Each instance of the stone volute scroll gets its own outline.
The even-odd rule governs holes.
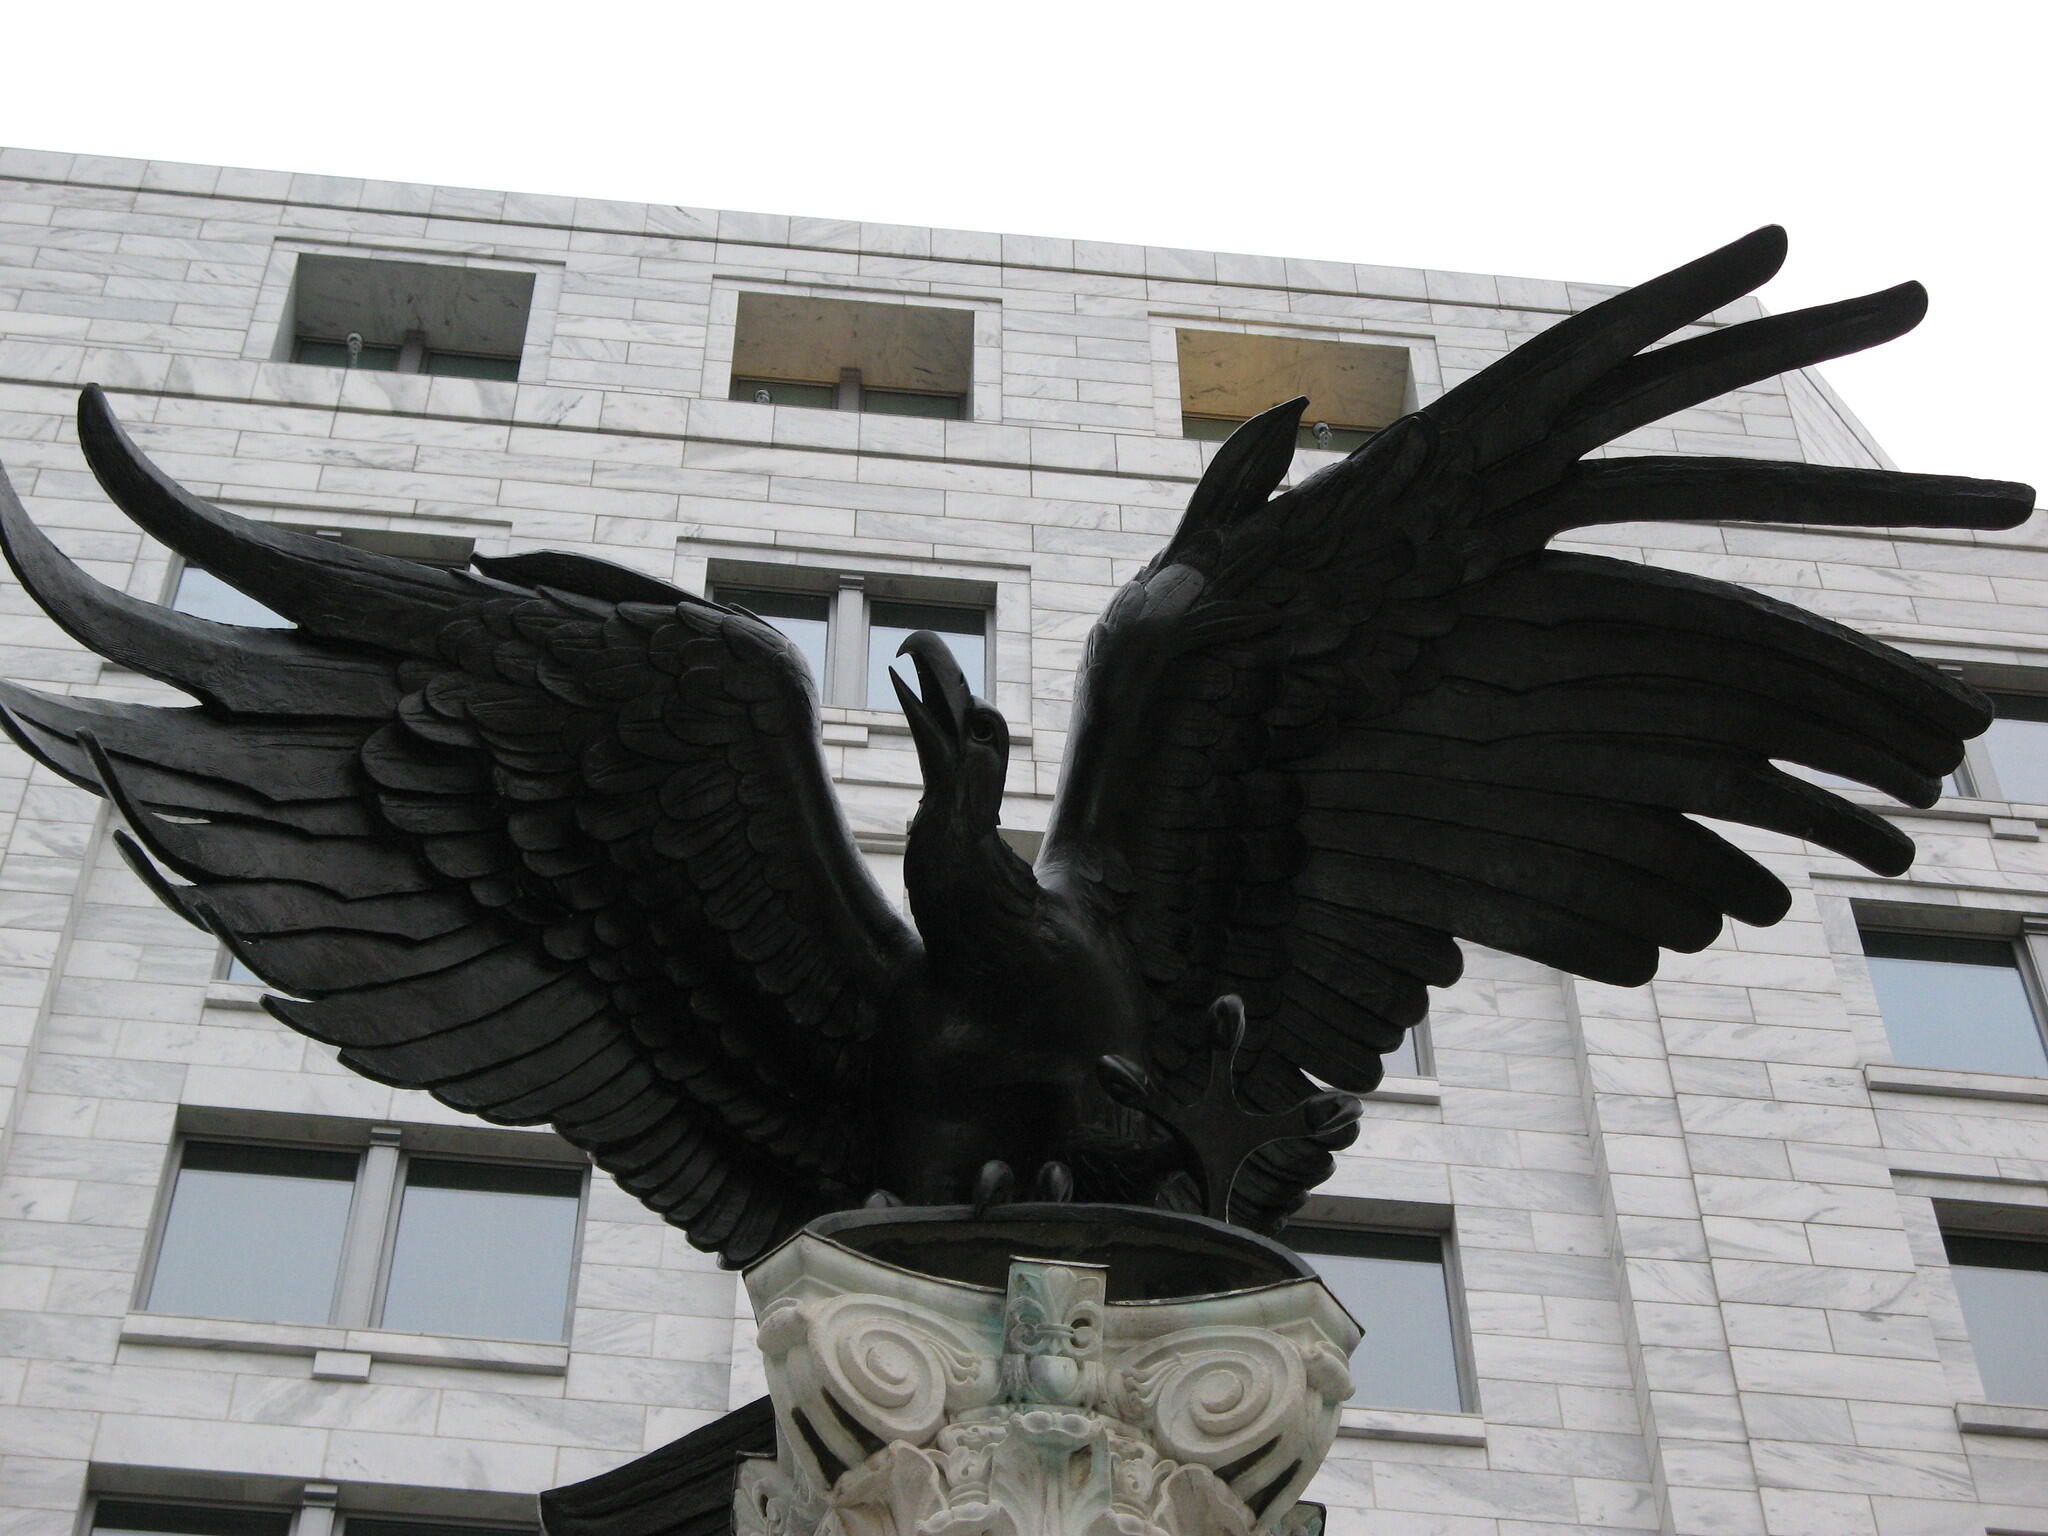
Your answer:
[[[1321,1528],[1320,1510],[1296,1500],[1333,1442],[1358,1329],[1314,1276],[1286,1251],[1203,1219],[1095,1206],[1007,1206],[999,1220],[890,1211],[817,1223],[747,1272],[776,1420],[778,1453],[742,1465],[732,1521],[736,1536],[1309,1536]]]

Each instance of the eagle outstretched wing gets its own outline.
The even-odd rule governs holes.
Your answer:
[[[857,1201],[873,1185],[872,1138],[861,1118],[868,1038],[916,937],[874,883],[852,841],[820,754],[812,683],[794,646],[763,621],[605,562],[554,553],[475,562],[479,572],[437,569],[238,518],[189,495],[140,455],[94,388],[79,403],[80,442],[103,488],[144,530],[298,626],[249,630],[176,613],[99,586],[37,531],[0,477],[0,525],[13,568],[45,608],[88,648],[193,695],[196,707],[160,708],[46,696],[0,684],[8,731],[57,773],[113,798],[155,862],[123,844],[158,893],[291,997],[265,1000],[286,1024],[337,1046],[352,1069],[501,1123],[549,1123],[700,1246],[742,1263],[815,1214]]]
[[[1574,526],[1694,519],[2003,529],[2028,516],[2031,491],[2013,484],[1747,460],[1677,457],[1580,458],[1625,433],[1752,381],[1883,341],[1912,328],[1925,308],[1918,286],[1706,332],[1644,351],[1771,277],[1784,256],[1784,233],[1771,227],[1557,324],[1331,467],[1269,501],[1291,461],[1303,400],[1256,417],[1220,448],[1169,545],[1113,600],[1083,653],[1067,761],[1038,871],[1104,911],[1132,948],[1154,1001],[1151,1072],[1191,1086],[1205,1069],[1210,1000],[1237,992],[1249,1018],[1238,1092],[1253,1109],[1284,1109],[1316,1080],[1361,1093],[1379,1084],[1382,1056],[1426,1013],[1426,990],[1458,979],[1461,937],[1607,983],[1648,981],[1662,949],[1701,950],[1729,917],[1767,925],[1787,911],[1786,888],[1694,816],[1746,823],[1815,842],[1888,874],[1908,867],[1912,843],[1878,816],[1772,765],[1785,760],[1871,784],[1912,805],[1929,804],[1990,711],[1974,690],[1853,631],[1728,583],[1544,546]],[[1260,1153],[1238,1183],[1234,1219],[1265,1225],[1328,1171],[1327,1152],[1299,1140]]]

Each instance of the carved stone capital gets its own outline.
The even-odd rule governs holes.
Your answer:
[[[1297,1260],[1264,1282],[1201,1294],[1109,1301],[1118,1265],[1114,1242],[1104,1264],[1071,1257],[1076,1208],[1038,1234],[1044,1258],[1009,1258],[1004,1289],[891,1264],[814,1230],[796,1237],[747,1273],[778,1429],[778,1455],[743,1467],[735,1500],[735,1536],[1307,1536],[1320,1529],[1320,1511],[1295,1501],[1328,1450],[1351,1382],[1346,1362],[1358,1329]],[[1012,1221],[991,1242],[1030,1244],[1030,1227]],[[1232,1284],[1255,1276],[1227,1264],[1216,1272]],[[1201,1241],[1224,1229],[1188,1217]],[[1078,1251],[1104,1252],[1100,1238]]]

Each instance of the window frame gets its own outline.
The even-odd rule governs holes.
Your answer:
[[[393,1262],[396,1256],[401,1213],[411,1165],[416,1161],[472,1163],[498,1168],[521,1167],[577,1170],[579,1175],[575,1217],[567,1260],[561,1332],[558,1338],[516,1341],[567,1345],[571,1335],[590,1186],[590,1165],[538,1160],[520,1161],[458,1150],[426,1149],[401,1145],[385,1214],[368,1316],[374,1320],[364,1326],[374,1331],[413,1332],[417,1330],[387,1330],[384,1319]]]
[[[262,1515],[281,1516],[285,1522],[286,1536],[300,1536],[301,1516],[306,1503],[131,1492],[126,1490],[89,1488],[80,1528],[81,1536],[100,1536],[100,1509],[108,1503],[218,1512],[233,1515]],[[111,1527],[117,1532],[131,1528]]]
[[[312,525],[255,518],[281,531],[319,538],[368,553],[380,554],[446,570],[468,570],[478,543],[473,536],[411,530]],[[202,618],[176,606],[186,570],[196,568],[215,582],[223,580],[181,556],[171,555],[158,605],[170,611]],[[439,545],[446,551],[443,557],[407,552],[407,546],[423,552]],[[275,628],[296,628],[286,620]],[[207,620],[211,622],[234,624],[232,620]]]
[[[2048,1233],[2040,1224],[2041,1211],[2029,1207],[1985,1211],[1980,1207],[1957,1207],[1938,1198],[1934,1201],[1936,1222],[1942,1246],[1943,1267],[1963,1323],[1963,1331],[1981,1394],[1977,1401],[1985,1404],[2037,1410],[2048,1409],[2048,1391],[2033,1399],[1994,1396],[1984,1379],[1983,1364],[1987,1349],[1995,1349],[1998,1340],[1983,1340],[1971,1329],[1967,1306],[1951,1274],[1958,1264],[1949,1247],[1951,1239],[2025,1245],[2041,1251],[2040,1266],[1992,1266],[1963,1263],[1962,1268],[2010,1268],[2048,1275]]]
[[[486,1517],[450,1517],[413,1513],[395,1514],[377,1510],[338,1510],[335,1519],[335,1528],[329,1536],[352,1536],[352,1529],[365,1524],[407,1528],[418,1531],[435,1530],[462,1530],[475,1532],[479,1536],[540,1536],[537,1526],[504,1519],[493,1520]]]
[[[742,403],[767,404],[785,409],[837,411],[931,420],[969,420],[972,396],[971,387],[968,391],[914,390],[866,385],[858,367],[842,367],[834,380],[767,377],[760,375],[734,375],[729,379],[727,398]],[[868,401],[873,397],[893,395],[910,396],[922,399],[951,401],[955,407],[951,414],[871,410]],[[756,393],[786,387],[827,391],[833,396],[829,403],[788,400],[758,401]]]
[[[212,977],[213,982],[239,987],[250,987],[263,988],[269,985],[251,971],[246,977],[236,974],[237,967],[248,969],[224,943],[218,947]]]
[[[1403,1032],[1413,1045],[1416,1070],[1413,1075],[1388,1072],[1389,1076],[1407,1077],[1411,1080],[1435,1080],[1437,1075],[1429,1019],[1425,1019]],[[1383,1056],[1383,1063],[1388,1059]]]
[[[1435,1239],[1439,1245],[1455,1380],[1460,1405],[1457,1409],[1427,1408],[1346,1400],[1339,1421],[1348,1423],[1350,1414],[1483,1415],[1471,1330],[1469,1299],[1462,1268],[1452,1208],[1407,1202],[1311,1195],[1282,1231],[1280,1238],[1314,1268],[1314,1250],[1301,1240],[1318,1231]]]
[[[2014,803],[2037,804],[2041,801],[2014,801],[2013,796],[2000,785],[1988,742],[1998,719],[2025,719],[2029,717],[2014,715],[1999,715],[1995,707],[2002,698],[2030,699],[2042,710],[2044,719],[2048,719],[2048,690],[2015,686],[2001,686],[1994,682],[1977,681],[1976,685],[1990,697],[1994,705],[1994,724],[1989,730],[1965,742],[1963,759],[1952,777],[1957,792],[1964,797]]]
[[[472,379],[515,384],[530,381],[526,361],[551,342],[553,293],[544,293],[544,271],[528,261],[506,261],[470,253],[441,253],[295,243],[273,256],[273,269],[282,256],[284,269],[266,272],[265,288],[280,287],[279,311],[268,351],[269,360],[345,373],[358,371]],[[423,307],[446,299],[430,290],[449,281],[459,286],[473,274],[485,283],[517,290],[521,277],[526,281],[517,344],[511,351],[486,351],[476,345],[478,335],[431,335],[418,322]],[[386,269],[382,288],[362,296],[364,306],[346,314],[339,335],[331,330],[337,316],[302,316],[309,278],[303,266],[308,262]],[[390,367],[363,369],[354,359],[338,362],[300,357],[303,343],[345,348],[350,333],[361,335],[365,344],[395,353]],[[512,367],[508,378],[462,372],[444,373],[429,365],[433,354],[483,358]],[[393,277],[390,269],[430,269],[440,275],[422,282]],[[408,327],[394,336],[393,308],[408,317],[395,323]],[[385,313],[381,324],[375,316],[380,307]],[[547,325],[536,327],[545,312]]]
[[[1871,933],[1937,939],[1988,941],[2009,946],[2044,1057],[2048,1060],[2048,915],[1979,912],[1974,923],[1958,922],[1954,911],[1943,914],[1946,920],[1921,918],[1921,909],[1893,909],[1861,902],[1853,904],[1858,956],[1865,964],[1866,977],[1871,957],[1866,939]],[[1982,1068],[1901,1061],[1880,1001],[1877,1014],[1890,1065],[1906,1070],[2039,1080],[2048,1076],[2048,1067],[2040,1074],[1995,1073]],[[1877,988],[1871,981],[1873,1000]]]
[[[575,1220],[569,1250],[561,1333],[557,1338],[508,1340],[516,1343],[566,1346],[571,1334],[590,1205],[591,1165],[586,1157],[507,1156],[460,1145],[420,1145],[406,1127],[379,1124],[349,1128],[355,1133],[326,1136],[180,1125],[169,1145],[128,1310],[144,1316],[216,1316],[153,1310],[149,1305],[187,1146],[194,1144],[230,1144],[292,1150],[355,1152],[357,1164],[327,1316],[312,1323],[270,1319],[227,1318],[261,1327],[317,1327],[412,1334],[415,1330],[385,1330],[382,1313],[409,1161],[414,1155],[436,1161],[470,1161],[501,1167],[533,1167],[575,1170],[579,1176]],[[498,1339],[490,1334],[418,1334],[422,1337]]]
[[[726,602],[728,591],[764,591],[826,598],[825,676],[816,679],[821,706],[903,719],[895,703],[875,704],[867,700],[871,614],[874,603],[904,602],[981,614],[985,677],[969,685],[977,696],[993,699],[997,689],[997,595],[992,586],[953,579],[854,572],[824,567],[794,566],[758,567],[714,557],[707,572],[704,589],[713,601]]]
[[[1348,455],[1367,445],[1384,427],[1365,427],[1305,415],[1296,432],[1296,450]],[[1221,443],[1251,419],[1184,411],[1182,411],[1180,436],[1186,440]],[[1326,448],[1314,438],[1314,427],[1319,424],[1329,427],[1333,435],[1332,445]],[[1337,444],[1336,434],[1354,434],[1359,440],[1347,446]],[[1224,428],[1219,434],[1201,428]],[[1190,430],[1190,424],[1202,424],[1195,430]]]
[[[1385,416],[1375,427],[1339,417],[1359,414],[1317,400],[1312,379],[1301,378],[1298,393],[1310,394],[1311,404],[1303,420],[1297,451],[1326,452],[1341,458],[1348,450],[1318,448],[1307,428],[1321,419],[1337,430],[1379,431],[1441,395],[1443,389],[1437,337],[1391,333],[1366,320],[1347,325],[1330,317],[1299,317],[1298,324],[1272,320],[1230,320],[1156,309],[1149,315],[1154,389],[1153,430],[1159,437],[1199,444],[1207,439],[1188,432],[1188,421],[1247,420],[1282,397],[1237,402],[1248,412],[1243,418],[1209,406],[1201,397],[1190,398],[1190,379],[1182,336],[1224,335],[1284,346],[1325,344],[1347,348],[1361,346],[1404,355],[1398,405],[1390,397],[1371,413]]]
[[[268,1499],[181,1493],[169,1494],[118,1487],[89,1486],[80,1512],[79,1536],[100,1536],[100,1508],[107,1503],[219,1512],[226,1514],[282,1517],[286,1536],[347,1536],[350,1524],[363,1522],[428,1530],[469,1531],[479,1536],[544,1536],[537,1524],[509,1513],[499,1516],[404,1511],[396,1513],[377,1508],[352,1508],[343,1490],[334,1483],[305,1482],[296,1498]],[[516,1496],[473,1490],[451,1490],[433,1496],[437,1503],[451,1498],[465,1504],[508,1501]],[[109,1479],[121,1483],[141,1480],[125,1469],[108,1469]],[[216,1480],[202,1475],[205,1484]]]

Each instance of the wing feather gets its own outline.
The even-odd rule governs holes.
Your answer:
[[[1740,822],[1807,839],[1889,874],[1906,868],[1912,844],[1880,816],[1773,766],[1793,762],[1872,784],[1911,804],[1928,804],[1989,711],[1973,690],[1857,633],[1727,582],[1544,547],[1559,532],[1596,523],[1686,518],[1983,528],[2012,527],[2032,508],[2026,486],[1770,462],[1664,457],[1578,462],[1614,437],[1729,389],[1888,339],[1917,323],[1926,301],[1917,285],[1655,344],[1769,278],[1785,254],[1782,230],[1766,229],[1551,327],[1333,467],[1268,500],[1288,463],[1301,401],[1248,422],[1218,453],[1178,533],[1106,610],[1084,650],[1065,768],[1040,860],[1040,877],[1089,903],[1130,942],[1154,994],[1153,1067],[1170,1081],[1202,1072],[1203,1007],[1226,991],[1243,995],[1250,1024],[1239,1092],[1277,1106],[1319,1080],[1361,1092],[1378,1084],[1381,1057],[1426,1013],[1427,988],[1456,980],[1460,937],[1619,985],[1647,980],[1662,951],[1709,945],[1727,918],[1769,924],[1790,901],[1779,879],[1696,818]],[[1320,1149],[1286,1142],[1256,1158],[1232,1208],[1242,1220],[1270,1224],[1297,1204]]]
[[[298,626],[248,631],[171,614],[99,586],[62,556],[0,487],[0,534],[28,589],[79,639],[193,695],[197,707],[163,708],[55,698],[0,684],[0,718],[17,741],[63,776],[114,798],[130,829],[121,848],[162,897],[291,996],[265,1000],[282,1022],[338,1048],[350,1068],[502,1123],[550,1122],[701,1245],[743,1262],[814,1213],[866,1193],[875,1140],[859,1117],[865,1043],[915,939],[869,877],[845,827],[815,742],[815,700],[797,652],[761,621],[605,563],[558,555],[487,562],[482,574],[437,570],[246,521],[192,497],[133,449],[97,389],[80,401],[80,439],[99,481],[143,528]]]

